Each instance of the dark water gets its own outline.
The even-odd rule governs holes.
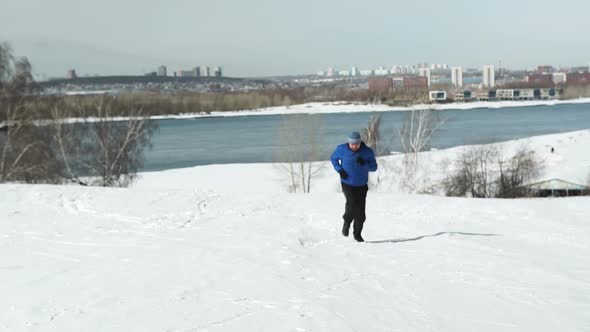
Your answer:
[[[208,118],[201,118],[185,120],[159,120],[159,130],[153,137],[153,150],[146,152],[146,160],[143,171],[151,171],[210,164],[268,162],[276,161],[277,152],[281,149],[280,131],[284,118],[293,116],[274,115],[262,116],[251,116]],[[590,129],[590,104],[570,104],[568,105],[520,107],[513,108],[435,111],[445,122],[433,138],[430,146],[438,149],[468,144],[496,142],[531,136],[585,129]],[[310,114],[314,122],[321,124],[321,142],[323,159],[328,159],[335,145],[343,143],[350,132],[366,126],[371,113]],[[382,112],[381,136],[389,151],[397,151],[401,150],[397,134],[407,112]]]

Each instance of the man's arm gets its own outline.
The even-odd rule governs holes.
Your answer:
[[[338,147],[337,147],[331,156],[331,162],[334,168],[337,172],[339,172],[343,169],[341,165],[340,164],[341,157],[340,156]]]
[[[367,159],[368,169],[371,173],[372,172],[376,171],[378,167],[374,153],[372,150],[369,150],[370,152],[368,160]]]

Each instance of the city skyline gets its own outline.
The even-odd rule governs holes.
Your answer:
[[[532,69],[541,64],[560,66],[581,66],[590,63],[590,44],[583,40],[579,32],[590,30],[586,14],[590,9],[590,2],[579,0],[565,0],[559,3],[564,13],[553,11],[554,3],[547,0],[514,2],[501,0],[488,7],[459,0],[446,1],[443,6],[432,7],[426,3],[394,3],[383,0],[371,0],[361,3],[343,3],[335,0],[292,2],[281,0],[260,0],[255,4],[229,0],[191,2],[178,0],[163,3],[132,0],[121,3],[110,0],[80,3],[72,0],[46,2],[39,0],[5,0],[0,15],[0,41],[9,42],[17,55],[28,56],[35,73],[44,73],[48,76],[63,76],[68,69],[74,68],[81,74],[120,74],[137,75],[154,70],[163,63],[172,71],[205,63],[222,66],[228,76],[247,77],[311,74],[326,68],[375,68],[397,64],[428,62],[444,63],[465,68],[480,68],[484,63],[511,69]]]

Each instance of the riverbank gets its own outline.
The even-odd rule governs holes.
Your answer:
[[[176,115],[158,115],[146,117],[153,120],[180,119],[188,119],[214,117],[227,117],[269,115],[316,114],[355,113],[398,112],[410,111],[414,109],[451,110],[502,109],[503,108],[545,106],[550,106],[570,104],[590,104],[590,98],[579,98],[568,100],[549,100],[527,101],[468,102],[458,103],[436,104],[419,104],[412,107],[395,107],[383,104],[373,104],[349,102],[319,102],[300,104],[288,106],[282,106],[248,110],[215,112],[203,113],[188,113]],[[96,122],[100,119],[93,117],[87,118],[69,118],[63,121],[67,123]],[[109,120],[116,121],[129,121],[132,117],[113,117]],[[54,122],[51,120],[41,120],[36,122],[39,125],[48,125]],[[4,124],[0,122],[0,129]]]

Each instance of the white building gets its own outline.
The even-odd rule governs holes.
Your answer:
[[[520,92],[520,99],[523,100],[533,100],[534,98],[534,89],[521,89]]]
[[[382,66],[375,70],[375,75],[378,76],[385,76],[389,75],[389,70],[388,70]]]
[[[493,65],[484,65],[482,71],[483,69],[483,78],[482,83],[484,87],[494,87],[495,85],[495,70]]]
[[[553,77],[552,79],[555,84],[564,84],[566,83],[566,79],[567,77],[566,73],[553,73]]]
[[[338,76],[344,76],[346,77],[351,76],[351,75],[350,71],[346,70],[340,70],[342,71],[338,71]]]
[[[332,68],[328,68],[326,75],[328,77],[333,77],[334,75],[334,69]]]
[[[179,77],[195,77],[195,72],[192,70],[179,70],[176,72],[176,76]]]
[[[355,66],[354,65],[351,69],[351,76],[355,77],[359,75],[359,71],[357,67]]]
[[[496,92],[496,98],[500,99],[501,100],[512,100],[514,97],[514,89],[498,89]]]
[[[452,67],[451,70],[451,77],[453,86],[458,87],[462,87],[463,85],[463,71],[462,67]]]
[[[214,77],[222,77],[223,75],[223,71],[222,67],[218,66],[214,68]]]
[[[210,77],[211,75],[211,70],[209,66],[205,66],[201,67],[201,76],[204,77]]]
[[[430,101],[446,101],[447,97],[447,95],[446,91],[429,91],[429,97]]]
[[[430,68],[420,68],[419,71],[419,76],[426,77],[427,79],[427,84],[429,88],[431,84],[431,72]]]
[[[166,66],[162,65],[158,67],[157,71],[157,75],[160,76],[164,77],[167,76],[167,70]]]
[[[368,70],[361,70],[360,73],[361,76],[372,76],[373,74],[373,70],[372,70],[366,69]]]

